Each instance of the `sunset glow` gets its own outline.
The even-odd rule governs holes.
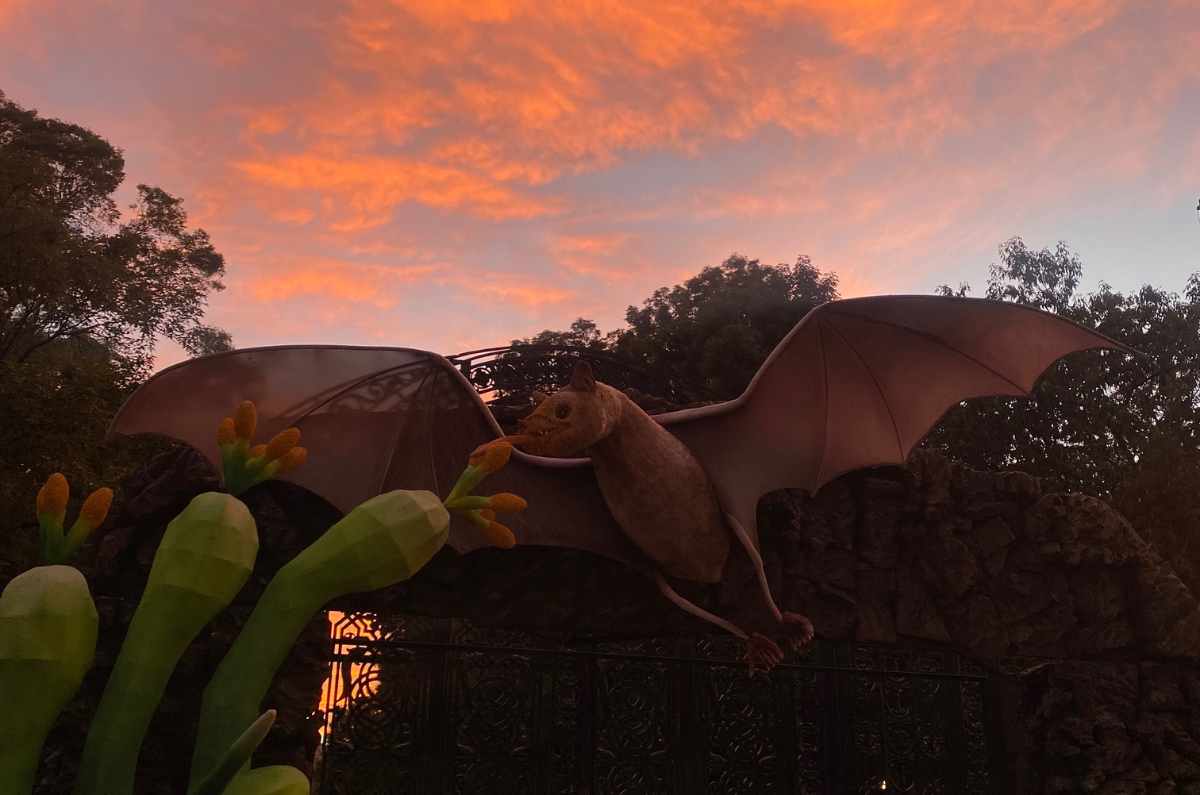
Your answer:
[[[623,325],[624,308],[737,252],[769,262],[792,262],[800,253],[842,277],[843,295],[929,291],[941,283],[982,285],[999,243],[1017,234],[1038,249],[1064,239],[1083,257],[1087,289],[1103,279],[1124,290],[1146,281],[1175,290],[1200,263],[1200,232],[1194,209],[1200,189],[1200,8],[1193,0],[1021,0],[1005,3],[856,0],[546,3],[353,0],[327,4],[107,3],[0,0],[0,89],[27,108],[90,127],[124,150],[127,160],[126,200],[140,181],[177,194],[227,259],[229,289],[214,298],[207,321],[230,331],[238,347],[296,342],[392,345],[452,352],[500,343],[588,316],[606,331]],[[181,356],[168,346],[159,365]]]

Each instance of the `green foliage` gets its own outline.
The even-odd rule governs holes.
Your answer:
[[[1024,304],[1055,313],[1095,329],[1148,355],[1145,361],[1107,350],[1073,354],[1053,368],[1035,388],[1033,399],[995,398],[973,400],[951,410],[926,441],[926,445],[946,452],[972,466],[982,469],[1017,469],[1054,480],[1067,488],[1109,497],[1135,474],[1148,451],[1163,445],[1195,450],[1200,438],[1197,420],[1200,403],[1200,280],[1193,274],[1182,296],[1149,286],[1125,295],[1104,284],[1087,296],[1077,293],[1082,270],[1078,257],[1062,242],[1054,249],[1030,250],[1018,237],[1000,246],[1001,262],[992,266],[986,289],[987,298]],[[956,291],[941,287],[942,294],[968,292],[965,284]]]
[[[1147,285],[1133,293],[1118,293],[1106,284],[1087,296],[1077,293],[1082,268],[1077,257],[1061,242],[1054,250],[1032,251],[1018,237],[1000,246],[1001,262],[992,267],[985,295],[1049,310],[1098,330],[1147,354],[1144,362],[1113,352],[1078,353],[1057,364],[1036,387],[1032,400],[997,398],[975,400],[951,410],[925,443],[980,469],[1017,469],[1058,483],[1060,487],[1108,497],[1144,538],[1152,542],[1190,586],[1200,593],[1200,560],[1193,537],[1200,522],[1200,273],[1190,276],[1181,295]]]
[[[181,201],[158,188],[138,185],[138,199],[124,219],[112,196],[125,178],[122,152],[90,130],[26,110],[0,94],[0,512],[5,517],[0,532],[13,533],[26,495],[52,471],[59,468],[84,488],[118,480],[146,450],[162,445],[141,440],[102,444],[105,427],[123,400],[147,374],[156,337],[174,339],[194,356],[231,348],[229,334],[200,323],[209,292],[220,289],[224,263],[203,230],[189,230]],[[0,574],[9,567],[0,560]]]
[[[511,340],[512,346],[531,345],[542,345],[590,348],[599,350],[605,348],[605,341],[596,324],[592,321],[581,317],[574,320],[568,331],[559,331],[545,330],[530,338]]]
[[[27,495],[36,490],[50,472],[60,468],[69,475],[71,481],[85,487],[100,483],[110,451],[98,445],[112,416],[135,384],[135,374],[121,362],[111,357],[103,346],[94,340],[84,339],[46,346],[34,364],[0,360],[0,451],[0,506],[26,505]],[[30,512],[12,510],[5,514],[33,517]]]
[[[838,298],[836,275],[821,273],[805,255],[791,265],[768,266],[735,254],[718,266],[706,268],[680,286],[657,289],[641,308],[629,307],[626,316],[628,327],[614,334],[610,349],[676,383],[686,384],[711,399],[729,399],[738,396],[770,351],[805,314],[817,305]]]
[[[223,289],[224,261],[203,230],[189,230],[181,200],[156,187],[138,185],[138,201],[130,207],[131,217],[124,221],[111,195],[125,178],[122,153],[88,129],[40,116],[0,96],[0,360],[23,363],[56,341],[89,337],[102,343],[117,360],[136,370],[148,367],[157,334],[175,340],[194,355],[227,342],[227,336],[200,323],[209,292]]]
[[[1153,443],[1147,444],[1137,466],[1124,478],[1113,495],[1112,503],[1122,515],[1128,518],[1142,536],[1152,542],[1194,594],[1200,592],[1200,546],[1197,542],[1196,531],[1200,526],[1200,450],[1190,446],[1183,446],[1162,435],[1158,435]]]
[[[639,307],[627,308],[627,327],[603,336],[593,321],[578,317],[566,331],[545,330],[530,338],[511,340],[514,351],[503,356],[504,366],[493,368],[496,396],[527,399],[530,387],[551,392],[565,376],[564,361],[521,354],[521,346],[573,347],[616,356],[626,367],[618,367],[628,385],[653,394],[666,395],[669,385],[699,400],[733,399],[743,390],[763,359],[805,314],[818,305],[838,297],[836,275],[822,273],[803,255],[792,265],[768,266],[734,253],[720,265],[705,268],[698,275],[672,288],[660,287]]]

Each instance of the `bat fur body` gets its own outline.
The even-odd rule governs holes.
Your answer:
[[[569,385],[550,396],[534,396],[540,400],[533,412],[521,421],[521,433],[507,438],[521,449],[532,454],[553,457],[570,457],[582,454],[590,458],[603,498],[618,525],[634,544],[659,566],[656,582],[665,596],[684,610],[721,627],[743,639],[747,645],[745,657],[752,670],[769,670],[784,658],[778,643],[759,632],[749,633],[679,595],[661,575],[710,585],[722,581],[730,553],[731,536],[737,537],[754,563],[764,597],[777,622],[791,635],[786,641],[797,650],[813,639],[813,624],[804,616],[779,610],[774,601],[755,541],[722,510],[710,480],[700,462],[685,445],[620,391],[596,380],[586,362],[578,362]]]
[[[617,389],[594,380],[586,363],[575,369],[570,386],[542,400],[533,413],[522,421],[523,438],[514,439],[519,448],[534,454],[556,457],[589,456],[605,502],[625,534],[669,576],[701,583],[720,582],[730,550],[730,533],[710,482],[701,465],[687,447]]]

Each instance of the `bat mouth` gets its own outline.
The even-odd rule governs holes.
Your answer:
[[[509,437],[512,444],[519,449],[525,452],[536,455],[553,455],[557,439],[561,431],[565,428],[567,424],[549,424],[543,416],[535,418],[527,418],[519,422],[519,433]]]

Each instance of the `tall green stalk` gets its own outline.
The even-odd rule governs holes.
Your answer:
[[[326,603],[344,594],[377,589],[407,579],[431,558],[448,537],[449,515],[436,495],[429,492],[392,491],[363,502],[280,570],[265,589],[247,622],[205,689],[191,771],[193,783],[210,772],[241,729],[253,720],[275,674],[305,626]]]
[[[0,595],[0,733],[0,793],[7,795],[27,795],[32,789],[44,741],[63,707],[76,693],[93,662],[98,630],[98,615],[84,577],[74,567],[57,565],[34,568],[13,578]]]
[[[151,719],[178,660],[197,634],[235,598],[253,569],[258,549],[257,529],[251,513],[240,500],[226,493],[209,492],[196,496],[168,526],[155,557],[149,578],[88,734],[75,791],[79,795],[127,795],[132,792],[140,750]],[[254,716],[241,725],[250,725]]]

